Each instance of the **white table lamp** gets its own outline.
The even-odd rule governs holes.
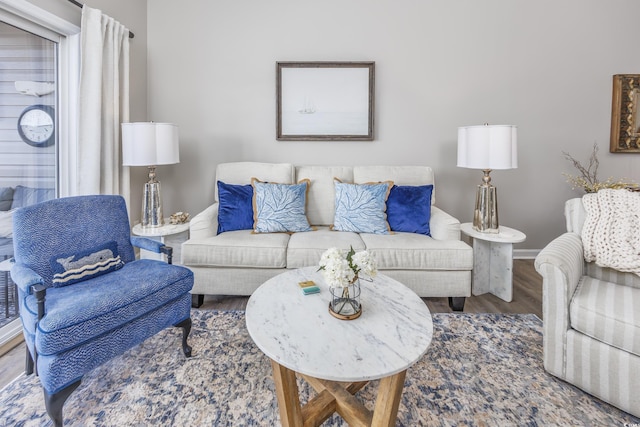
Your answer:
[[[508,169],[517,168],[517,127],[510,125],[486,125],[458,127],[458,136],[457,166],[462,167],[483,170],[484,174],[483,181],[478,187],[473,219],[473,228],[479,232],[492,233],[499,233],[497,190],[491,183],[490,172],[494,169]]]
[[[157,165],[162,165],[179,163],[179,147],[178,126],[169,123],[137,122],[135,123],[122,123],[122,140],[123,166],[147,166],[149,170],[148,181],[145,185],[143,197],[141,225],[145,227],[158,227],[164,224],[161,200],[160,182],[156,180],[155,169]]]

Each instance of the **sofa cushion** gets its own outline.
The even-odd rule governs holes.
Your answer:
[[[14,190],[12,187],[0,187],[0,211],[7,211],[11,209],[12,202],[13,198]]]
[[[57,288],[48,288],[46,296],[46,315],[37,325],[36,345],[40,354],[44,355],[58,353],[75,347],[88,340],[106,333],[172,301],[190,291],[192,286],[192,272],[186,268],[154,260],[138,260],[127,264],[120,270],[75,285]],[[30,295],[25,298],[26,315],[22,316],[26,330],[34,331],[37,317],[37,303],[34,295]],[[163,271],[162,275],[157,274],[158,269]]]
[[[219,199],[218,216],[218,223],[217,234],[229,231],[239,230],[252,229],[254,223],[252,202],[253,196],[253,188],[251,184],[240,185],[228,184],[221,181],[217,181],[217,187]]]
[[[348,250],[351,246],[357,251],[365,250],[365,246],[359,234],[352,232],[331,231],[327,226],[322,226],[312,233],[296,233],[291,236],[287,249],[287,268],[298,268],[310,266],[317,266],[320,260],[321,255],[330,247],[335,247]]]
[[[335,199],[334,178],[338,178],[341,182],[353,182],[353,168],[346,166],[298,166],[296,169],[296,180],[309,179],[310,184],[307,201],[307,217],[311,225],[333,225],[335,209]]]
[[[253,207],[254,223],[253,228],[256,233],[291,232],[312,231],[306,216],[306,197],[309,186],[309,180],[304,180],[297,184],[264,183],[253,177],[252,182],[253,189]]]
[[[332,229],[339,231],[349,231],[361,233],[389,234],[389,226],[386,219],[386,201],[393,182],[358,184],[347,184],[335,179],[335,214]]]
[[[53,273],[52,284],[55,287],[65,286],[94,278],[114,271],[122,268],[124,264],[119,255],[116,241],[111,241],[104,244],[93,247],[76,253],[59,255],[52,257],[50,261],[52,273]]]
[[[361,238],[365,244],[366,249],[376,258],[378,269],[425,270],[471,270],[473,265],[473,249],[462,241],[454,240],[437,240],[421,234],[397,232],[391,235],[361,234]]]
[[[286,233],[263,233],[255,234],[250,230],[239,230],[223,233],[216,236],[200,239],[191,239],[184,243],[182,249],[182,263],[190,266],[223,267],[270,268],[286,268],[286,253],[290,235]]]
[[[604,343],[634,354],[640,357],[640,289],[596,279],[588,276],[583,276],[580,280],[570,304],[570,320],[572,328]]]
[[[256,177],[262,181],[269,182],[274,182],[286,184],[294,184],[294,168],[292,164],[284,163],[279,164],[271,163],[249,162],[233,162],[231,163],[220,163],[216,168],[216,180],[231,184],[251,184],[252,177]],[[215,191],[215,201],[219,201],[218,191],[216,186]]]
[[[15,189],[11,209],[13,209],[28,206],[55,198],[55,190],[46,188],[34,188],[18,185]]]
[[[402,186],[394,185],[391,190],[387,202],[387,220],[392,231],[415,233],[424,234],[430,236],[431,196],[434,185],[414,186]]]
[[[0,238],[12,239],[13,235],[13,210],[8,211],[0,211]]]

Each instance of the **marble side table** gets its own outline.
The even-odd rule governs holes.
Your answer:
[[[423,356],[431,342],[433,329],[431,314],[423,301],[412,291],[401,283],[380,274],[373,282],[361,281],[362,316],[353,320],[340,320],[329,314],[330,291],[316,267],[308,267],[281,274],[267,281],[252,294],[246,307],[246,322],[249,333],[255,343],[271,360],[282,426],[319,425],[336,411],[351,425],[368,426],[391,426],[395,424],[407,369]],[[374,410],[370,411],[354,396],[369,380],[380,379]],[[317,391],[317,395],[301,408],[295,374],[302,377]],[[322,289],[319,294],[303,295],[298,282],[312,280]]]
[[[162,242],[164,244],[173,248],[173,264],[181,264],[181,249],[182,245],[189,237],[189,222],[182,224],[167,224],[157,227],[142,227],[141,224],[136,224],[133,228],[132,232],[136,235],[145,237]],[[165,255],[155,253],[141,249],[140,252],[140,258],[145,259],[156,259],[163,260]]]
[[[473,239],[474,263],[472,277],[472,289],[473,295],[479,295],[487,293],[492,293],[507,302],[511,302],[513,297],[513,244],[522,242],[526,240],[526,234],[512,228],[500,226],[499,233],[485,233],[474,230],[471,223],[462,223],[461,232]]]

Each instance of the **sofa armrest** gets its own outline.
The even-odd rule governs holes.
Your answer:
[[[461,240],[460,229],[460,224],[459,220],[439,208],[432,206],[431,209],[430,228],[431,236],[437,240]]]
[[[190,222],[190,239],[201,239],[216,236],[218,227],[218,207],[219,203],[216,202],[193,217]]]
[[[571,329],[570,314],[570,304],[572,297],[585,270],[581,237],[575,233],[568,232],[560,236],[548,244],[535,259],[535,269],[542,276],[543,282],[543,360],[545,369],[555,375],[564,378],[566,373],[565,360],[567,341],[567,332]]]
[[[35,285],[44,285],[44,280],[41,276],[31,269],[21,264],[14,264],[11,269],[11,276],[12,280],[23,294],[28,295],[33,293],[32,287]]]

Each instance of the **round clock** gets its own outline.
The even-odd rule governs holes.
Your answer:
[[[52,145],[55,141],[55,113],[53,107],[44,105],[33,105],[26,108],[20,115],[17,126],[18,132],[23,141],[32,146],[37,147],[46,147]]]

